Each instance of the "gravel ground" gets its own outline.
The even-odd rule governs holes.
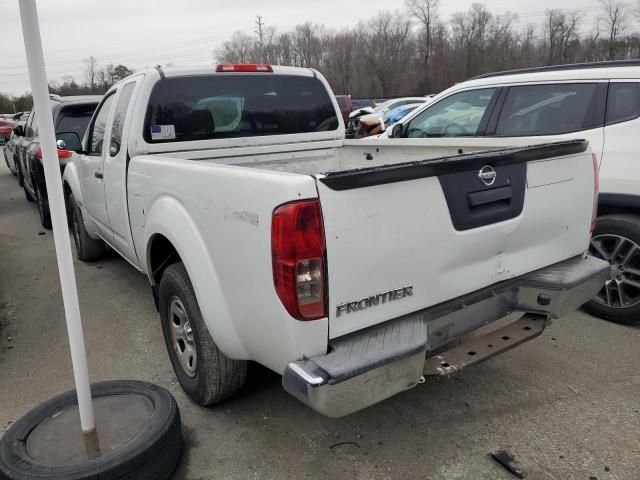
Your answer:
[[[182,412],[186,445],[175,479],[514,479],[487,455],[503,448],[512,454],[528,479],[640,479],[640,330],[598,320],[581,311],[555,322],[538,339],[468,370],[455,379],[427,383],[373,407],[343,419],[328,419],[312,412],[282,390],[279,376],[258,365],[251,365],[248,385],[237,398],[211,409],[198,408],[182,394],[170,366],[146,278],[114,254],[98,264],[75,263],[92,381],[123,378],[143,379],[165,386],[175,395]],[[27,411],[55,394],[74,387],[51,232],[40,228],[36,206],[26,202],[22,191],[2,161],[0,168],[0,379],[0,433]]]

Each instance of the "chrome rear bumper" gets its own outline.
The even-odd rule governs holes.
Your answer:
[[[321,414],[331,417],[341,417],[360,410],[415,386],[421,381],[425,365],[425,357],[433,357],[433,352],[468,333],[514,312],[532,313],[531,318],[557,318],[575,309],[593,297],[603,285],[609,270],[608,263],[592,257],[577,257],[545,268],[409,315],[386,322],[330,341],[330,353],[289,364],[283,376],[283,386],[286,391]],[[505,343],[496,353],[504,351],[538,335],[522,335],[519,340]],[[465,363],[475,363],[492,355],[487,354]],[[458,358],[451,349],[451,356]]]

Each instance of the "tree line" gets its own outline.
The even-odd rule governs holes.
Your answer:
[[[402,10],[380,12],[370,20],[349,28],[334,30],[312,22],[302,23],[289,31],[279,32],[273,28],[261,28],[258,37],[241,32],[235,33],[213,53],[217,61],[224,63],[265,63],[316,68],[324,74],[337,94],[350,94],[354,97],[385,97],[436,93],[456,83],[482,73],[535,66],[636,58],[640,58],[640,34],[632,30],[639,13],[621,0],[600,0],[599,12],[596,19],[588,19],[582,12],[559,9],[548,9],[540,22],[523,24],[514,13],[493,14],[482,3],[474,3],[466,11],[455,13],[448,20],[439,15],[440,0],[407,0]]]
[[[62,77],[61,81],[51,81],[49,84],[49,93],[63,96],[104,94],[112,85],[135,72],[123,64],[108,64],[102,67],[98,64],[98,60],[91,55],[83,60],[83,77],[81,81],[77,82],[73,76],[69,75]],[[26,111],[31,110],[33,103],[31,93],[26,93],[21,95],[11,96],[0,93],[0,113],[8,113]]]
[[[545,12],[541,21],[534,23],[522,23],[514,13],[494,14],[481,3],[473,3],[466,11],[455,13],[445,20],[439,12],[440,0],[406,0],[402,10],[382,11],[366,22],[360,22],[354,27],[336,30],[308,21],[282,33],[271,27],[264,27],[262,21],[256,36],[237,31],[214,52],[214,59],[220,63],[263,63],[317,68],[325,75],[336,93],[368,98],[436,93],[456,83],[482,73],[535,66],[623,59],[640,58],[640,34],[635,28],[639,11],[621,0],[600,0],[597,18],[587,18],[583,12],[573,10],[551,9]],[[51,93],[62,95],[102,94],[116,82],[134,72],[126,66],[110,64],[101,67],[94,56],[83,59],[83,78],[78,83],[71,75],[49,85]],[[8,96],[0,93],[0,113],[29,110],[32,104],[31,95]]]

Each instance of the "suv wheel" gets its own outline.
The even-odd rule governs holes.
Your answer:
[[[595,315],[617,323],[628,324],[640,323],[640,218],[632,215],[608,215],[599,218],[590,245],[589,254],[607,261],[611,264],[609,276],[600,292],[586,306],[587,310]]]
[[[15,163],[18,180],[18,183],[20,187],[24,187],[24,180],[22,172],[19,161],[16,161]]]
[[[34,182],[34,186],[36,194],[36,200],[39,212],[40,220],[43,227],[47,229],[51,229],[52,227],[51,220],[48,197],[46,193],[38,184]]]
[[[24,177],[21,173],[20,177],[22,186],[24,191],[25,197],[28,202],[34,202],[35,200],[34,196],[31,194],[24,179]]]

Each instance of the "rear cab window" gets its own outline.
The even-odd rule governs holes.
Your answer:
[[[145,117],[143,135],[144,140],[149,143],[176,142],[215,139],[322,132],[338,130],[339,122],[329,92],[318,78],[291,75],[239,74],[217,74],[215,75],[165,78],[156,84],[151,93]]]
[[[573,132],[590,128],[601,125],[601,121],[597,117],[598,106],[597,83],[584,83],[566,84],[557,84],[527,85],[509,87],[496,127],[495,136],[524,136],[553,135]]]

